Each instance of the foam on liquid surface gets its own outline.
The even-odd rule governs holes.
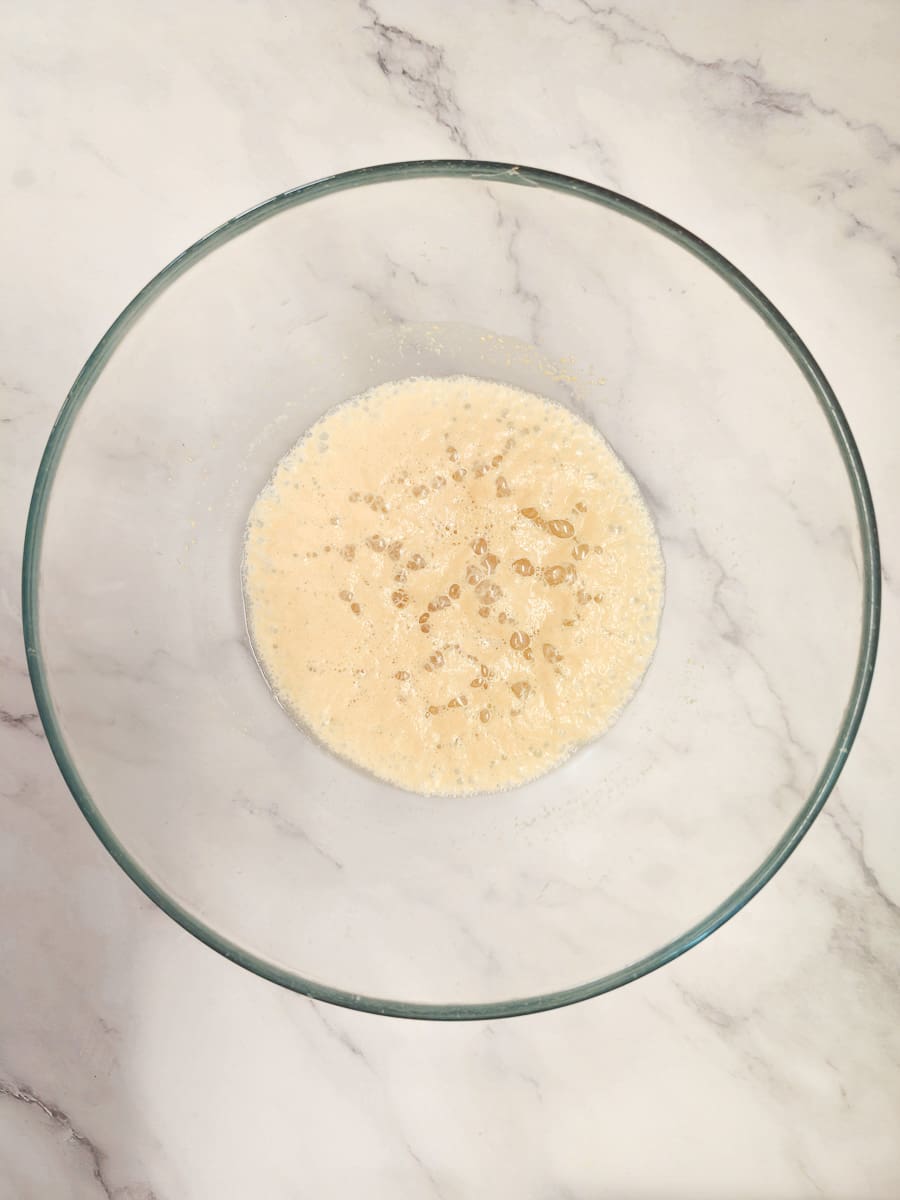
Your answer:
[[[504,385],[461,376],[388,383],[327,413],[281,461],[251,510],[245,542],[244,581],[249,627],[257,657],[282,705],[333,751],[385,779],[417,792],[457,794],[506,788],[541,775],[609,726],[634,691],[653,655],[663,598],[663,563],[655,528],[635,482],[593,427],[559,405]]]

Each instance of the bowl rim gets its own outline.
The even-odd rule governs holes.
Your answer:
[[[149,898],[180,925],[212,949],[263,978],[314,999],[357,1010],[396,1017],[453,1020],[493,1019],[539,1012],[572,1004],[616,989],[664,966],[709,936],[744,907],[779,870],[808,831],[835,786],[859,728],[870,689],[877,650],[881,604],[881,577],[878,533],[871,492],[855,440],[833,389],[805,343],[776,307],[738,268],[699,237],[651,208],[610,189],[558,173],[524,165],[464,159],[433,159],[380,164],[330,175],[277,194],[216,227],[174,258],[139,291],[106,331],[80,371],[53,426],[38,469],[27,518],[22,573],[23,628],[29,676],[48,743],[66,783],[89,824],[114,860]],[[81,779],[57,719],[41,651],[39,620],[41,554],[48,499],[70,430],[110,355],[142,312],[185,271],[221,245],[288,208],[361,186],[423,178],[454,178],[537,187],[579,197],[632,219],[667,238],[708,266],[748,303],[783,345],[806,380],[827,421],[837,445],[853,495],[863,555],[863,603],[856,669],[845,710],[827,759],[807,799],[762,863],[709,914],[666,944],[623,967],[589,982],[528,997],[477,1003],[421,1003],[366,996],[308,979],[235,944],[173,898],[147,873],[112,830]]]

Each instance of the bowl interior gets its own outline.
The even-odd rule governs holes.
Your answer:
[[[380,1011],[450,1016],[523,1011],[615,986],[676,953],[737,907],[773,871],[827,794],[855,730],[875,644],[874,528],[856,453],[809,360],[740,295],[742,287],[676,242],[680,231],[616,196],[536,172],[436,164],[358,173],[289,194],[220,230],[161,275],[121,319],[82,373],[48,449],[32,512],[25,598],[32,666],[43,715],[66,776],[97,830],[129,872],[180,921],[238,961],[297,989]],[[253,500],[283,452],[330,406],[388,379],[457,372],[512,383],[562,402],[594,422],[639,481],[656,518],[666,560],[667,594],[657,653],[641,688],[613,730],[540,781],[501,795],[427,800],[382,783],[331,756],[299,731],[271,696],[250,651],[242,605],[240,569],[244,523]]]

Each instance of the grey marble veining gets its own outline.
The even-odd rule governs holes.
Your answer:
[[[135,13],[104,0],[93,5],[8,9],[1,70],[7,174],[0,227],[7,285],[0,297],[0,940],[0,1200],[188,1200],[245,1196],[528,1197],[888,1200],[900,1193],[900,825],[897,780],[900,420],[896,410],[900,273],[900,101],[895,84],[900,11],[893,3],[666,4],[539,0],[445,6],[388,0],[328,5],[160,6]],[[24,518],[39,455],[65,392],[102,330],[153,272],[202,232],[259,199],[316,176],[382,160],[463,156],[527,162],[612,185],[686,224],[743,267],[798,327],[833,383],[857,436],[875,493],[885,556],[884,643],[869,710],[836,795],[786,868],[740,916],[685,958],[631,987],[574,1008],[509,1022],[448,1026],[390,1021],[317,1005],[253,978],[191,940],[138,893],[99,846],[64,788],[36,717],[21,645],[18,584]],[[776,752],[777,789],[789,806],[816,756],[808,730],[794,721],[742,621],[742,595],[719,551],[686,533],[683,554],[707,562],[719,633],[731,649],[748,717]],[[523,231],[511,220],[504,229],[506,266],[520,291],[523,336],[543,319]],[[416,286],[397,261],[372,262],[372,297]],[[849,555],[848,531],[839,524],[810,531],[823,555]],[[314,830],[287,830],[336,871]],[[151,663],[163,683],[173,668]]]

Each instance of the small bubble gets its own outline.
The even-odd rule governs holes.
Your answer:
[[[468,706],[468,698],[461,694],[460,696],[452,698],[448,703],[448,708],[458,708]]]
[[[543,574],[544,580],[551,586],[557,586],[563,582],[566,578],[566,568],[560,565],[555,565],[544,569]]]
[[[355,557],[356,549],[353,544],[346,544],[340,552],[346,561],[353,561]]]
[[[590,552],[590,545],[583,543],[575,546],[572,552],[572,556],[576,561],[580,561],[586,558]]]
[[[420,625],[425,624],[429,621],[429,614],[430,613],[426,612],[419,615],[418,621]]]
[[[461,593],[460,585],[454,583],[449,587],[448,592],[449,596],[453,599],[458,599]]]
[[[530,643],[530,636],[526,633],[517,630],[513,632],[510,638],[510,645],[513,650],[518,651],[526,650]]]
[[[523,651],[523,656],[526,661],[533,661],[533,651],[529,648]]]
[[[353,593],[345,589],[339,592],[339,597],[342,601],[349,602],[353,600]]]
[[[340,521],[338,516],[332,516],[330,519],[330,523],[333,527],[339,525]]]
[[[476,478],[482,478],[488,471],[490,469],[488,465],[483,463],[475,465],[474,472]]]
[[[546,660],[553,663],[561,662],[563,657],[553,645],[549,643],[544,643],[542,648],[543,654]]]
[[[580,604],[584,604],[590,602],[592,599],[592,594],[584,589],[580,589],[577,594],[577,599]]]
[[[432,705],[427,708],[427,713],[430,717],[438,714],[440,710],[438,706]]]
[[[354,491],[349,494],[348,498],[349,502],[354,503],[358,502],[362,498],[359,492]]]
[[[470,565],[467,569],[466,577],[466,581],[470,586],[475,586],[481,582],[484,576],[478,567]]]
[[[594,595],[594,602],[600,604],[603,600],[603,593],[598,593]]]
[[[393,604],[397,607],[401,609],[407,606],[409,602],[409,597],[407,592],[402,590],[397,590],[392,593],[391,598]]]
[[[498,467],[503,460],[503,454],[496,454],[492,457],[491,464],[494,468]]]
[[[367,540],[367,544],[369,548],[376,552],[380,552],[384,551],[386,544],[385,539],[380,535],[372,535]]]
[[[479,556],[484,555],[487,551],[488,547],[488,543],[483,537],[479,537],[472,542],[472,548],[475,554]]]
[[[479,608],[479,615],[482,617],[486,617],[490,615],[490,610],[487,606],[483,606]]]
[[[480,672],[483,678],[487,679],[491,673],[487,665],[482,663],[480,666]]]
[[[365,503],[368,505],[371,505],[374,499],[374,495],[371,493],[366,493],[363,498]]]
[[[453,472],[452,476],[453,480],[457,482],[461,482],[465,477],[467,473],[464,468],[460,468]]]
[[[562,519],[553,519],[548,522],[547,527],[550,533],[559,538],[568,538],[574,536],[574,526],[568,520]]]
[[[430,625],[426,623],[422,624],[420,623],[419,627],[421,632],[426,633],[426,634],[430,632]]]
[[[359,615],[361,611],[361,607],[360,607],[359,603],[355,602],[351,604],[351,610],[355,615]]]
[[[507,614],[504,612],[500,612],[498,615],[498,622],[504,625],[507,621]]]
[[[512,563],[512,568],[514,572],[522,576],[530,576],[534,574],[534,567],[528,558],[523,557],[516,560]]]
[[[404,670],[400,670],[395,673],[395,677],[397,680],[404,681],[408,680],[410,677],[410,673]]]
[[[538,521],[540,519],[540,515],[537,509],[531,506],[520,509],[520,512],[525,518],[534,522]]]
[[[470,686],[474,688],[479,688],[483,686],[482,680],[479,676],[471,680]]]
[[[499,564],[499,558],[492,553],[489,553],[484,556],[484,566],[489,574],[493,574]]]
[[[411,570],[419,570],[424,568],[426,564],[424,559],[420,554],[416,553],[409,560],[406,565]]]
[[[436,669],[442,667],[444,664],[444,657],[440,651],[437,651],[431,655],[428,661],[432,669]]]
[[[441,475],[434,476],[432,483],[432,487],[434,490],[438,490],[446,485],[446,478]]]
[[[455,447],[451,446],[447,448],[447,452],[448,456],[453,463],[458,462],[460,457],[458,452]]]
[[[511,684],[511,689],[516,697],[518,699],[523,700],[527,698],[531,691],[531,687],[529,683],[525,681],[519,681]]]
[[[479,714],[479,718],[480,722],[486,724],[491,720],[491,711],[485,708],[481,710]]]
[[[387,548],[388,555],[393,561],[397,561],[399,559],[402,549],[402,541],[394,541],[389,544]]]
[[[510,495],[510,488],[508,483],[504,476],[500,475],[496,481],[496,494],[499,499]]]
[[[429,494],[429,490],[427,486],[423,485],[417,485],[413,490],[413,495],[417,498],[421,499]]]
[[[498,585],[484,581],[477,586],[476,591],[483,603],[488,604],[494,603],[502,594],[502,590]]]
[[[599,555],[603,553],[603,547],[600,545],[594,545],[593,552],[595,555]]]
[[[577,512],[584,513],[588,511],[588,506],[582,501],[580,500],[575,503],[574,508]]]

